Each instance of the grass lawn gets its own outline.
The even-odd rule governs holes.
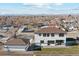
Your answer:
[[[79,46],[71,46],[73,47],[65,48],[42,48],[42,50],[41,51],[37,51],[33,53],[36,55],[79,55]]]

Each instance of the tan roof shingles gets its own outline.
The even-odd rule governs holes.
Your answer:
[[[28,43],[26,43],[21,39],[12,39],[8,40],[5,44],[10,45],[26,45]]]
[[[67,33],[61,29],[60,29],[56,27],[48,26],[49,27],[42,28],[36,31],[36,33]]]

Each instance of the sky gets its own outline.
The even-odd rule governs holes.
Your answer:
[[[42,14],[50,15],[53,14],[79,14],[79,3],[0,3],[0,15],[4,15],[8,14],[8,15],[12,14],[17,15],[26,15],[24,14],[28,15],[28,14],[32,15],[36,15],[39,14],[37,15]]]

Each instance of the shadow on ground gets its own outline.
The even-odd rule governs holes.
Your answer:
[[[27,51],[41,51],[41,46],[38,46],[34,44],[32,44],[32,45],[28,47]]]
[[[77,40],[78,39],[71,38],[67,38],[66,41],[66,46],[71,46],[78,45]]]

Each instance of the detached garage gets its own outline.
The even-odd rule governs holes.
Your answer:
[[[27,41],[27,43],[25,42],[21,39],[11,39],[7,41],[4,45],[4,49],[7,51],[27,51],[27,50],[29,46]]]

